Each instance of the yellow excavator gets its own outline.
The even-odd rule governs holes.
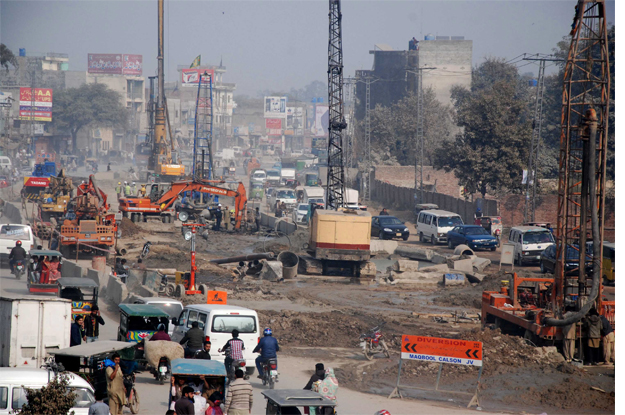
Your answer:
[[[37,201],[40,212],[41,220],[44,222],[49,222],[51,218],[60,218],[64,213],[70,200],[71,200],[73,191],[72,178],[65,175],[64,169],[61,169],[57,176],[51,176],[48,187],[40,193],[39,198]]]

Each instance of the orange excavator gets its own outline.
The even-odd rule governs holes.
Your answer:
[[[246,193],[243,183],[239,182],[236,190],[232,190],[213,185],[226,183],[222,181],[206,180],[197,179],[195,180],[185,180],[172,182],[166,190],[162,184],[158,185],[153,185],[149,195],[144,197],[130,197],[120,198],[119,203],[119,208],[123,215],[130,218],[134,222],[139,221],[142,215],[145,221],[149,216],[160,216],[163,223],[170,223],[176,215],[173,206],[179,195],[188,192],[194,192],[206,193],[220,196],[231,197],[235,199],[234,205],[236,222],[235,229],[240,229],[247,202]]]

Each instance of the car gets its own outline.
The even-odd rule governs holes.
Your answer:
[[[541,253],[540,260],[540,268],[542,273],[555,273],[556,261],[556,245],[550,245]],[[567,252],[565,266],[565,275],[577,275],[579,266],[579,249],[577,245],[567,246]],[[593,268],[592,255],[592,251],[588,251],[586,257],[586,271],[587,275],[592,273]]]
[[[401,220],[393,216],[384,215],[382,216],[376,216],[372,217],[371,236],[377,236],[381,239],[392,239],[398,237],[402,238],[405,242],[409,237],[409,230]]]
[[[447,232],[447,242],[449,248],[453,248],[458,245],[463,244],[467,245],[472,249],[490,249],[492,252],[496,250],[498,241],[496,237],[491,235],[486,229],[479,225],[459,225]]]
[[[306,203],[301,203],[297,205],[296,209],[293,210],[292,214],[292,218],[294,223],[305,223],[307,218],[308,210],[308,206],[310,206]]]

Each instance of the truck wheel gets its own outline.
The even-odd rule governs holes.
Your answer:
[[[167,283],[165,290],[165,295],[169,297],[173,296],[175,294],[176,288],[175,284],[171,283]]]
[[[198,289],[202,294],[202,295],[206,295],[208,291],[208,287],[204,284],[199,284]]]
[[[425,242],[424,236],[422,232],[420,233],[419,234],[419,241],[421,242]]]
[[[437,241],[436,240],[436,236],[435,238],[434,233],[431,237],[430,241],[432,246],[436,245]]]
[[[179,298],[183,298],[185,295],[185,289],[183,284],[177,284],[175,290],[175,297]]]

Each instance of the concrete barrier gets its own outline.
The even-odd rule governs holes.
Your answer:
[[[14,205],[10,203],[6,202],[4,206],[3,215],[5,217],[8,219],[8,223],[18,224],[22,224],[22,219],[20,211],[20,209]]]
[[[92,279],[94,281],[101,287],[102,287],[102,285],[100,281],[100,274],[97,270],[91,269],[87,269],[86,278]]]
[[[118,305],[128,298],[128,290],[125,284],[122,283],[118,277],[113,277],[109,279],[109,283],[107,287],[106,294],[107,299],[117,305]]]
[[[270,228],[275,229],[288,235],[294,233],[298,226],[294,224],[285,220],[287,218],[277,218],[273,216],[268,215],[264,213],[261,213],[261,225]]]
[[[390,255],[394,253],[398,246],[398,241],[386,240],[372,239],[370,242],[370,250],[372,254],[377,253],[386,253]]]
[[[86,268],[82,268],[74,262],[64,259],[62,266],[62,274],[64,277],[79,278],[83,278],[87,272]]]

